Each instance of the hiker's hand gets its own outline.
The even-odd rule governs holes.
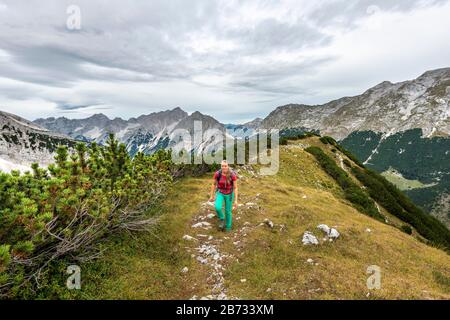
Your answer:
[[[214,202],[215,198],[214,200],[214,197],[210,197],[209,200],[209,202]]]
[[[235,202],[233,205],[233,209],[237,209],[238,205],[238,202]]]

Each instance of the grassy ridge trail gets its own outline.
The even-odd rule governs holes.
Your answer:
[[[120,237],[110,243],[103,259],[88,266],[83,272],[83,289],[73,298],[120,299],[325,299],[450,299],[450,256],[443,251],[426,245],[395,227],[375,220],[359,212],[346,200],[340,187],[320,167],[313,156],[304,151],[302,146],[292,145],[281,148],[280,171],[276,176],[263,177],[247,172],[239,172],[240,206],[234,212],[232,233],[224,233],[216,230],[217,219],[213,208],[207,201],[213,174],[199,178],[187,178],[176,182],[162,208],[161,221],[151,232]],[[380,290],[367,289],[367,268],[372,265],[380,266],[382,273]],[[342,235],[334,242],[325,241],[317,227],[320,223],[335,227]],[[304,246],[301,241],[304,231],[311,231],[319,238],[320,244],[316,246]],[[382,212],[391,220],[395,220],[381,208]]]

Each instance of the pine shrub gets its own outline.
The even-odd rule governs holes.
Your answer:
[[[34,164],[31,172],[20,174],[16,171],[0,174],[0,296],[10,297],[20,293],[23,288],[33,286],[33,279],[37,283],[42,282],[47,269],[51,263],[69,256],[72,260],[87,259],[96,255],[96,243],[101,239],[120,230],[143,230],[156,221],[156,217],[148,215],[149,208],[156,205],[164,195],[173,178],[174,165],[171,161],[170,153],[162,150],[151,156],[138,154],[132,159],[128,154],[124,145],[117,142],[111,134],[105,146],[78,144],[71,153],[65,146],[58,147],[55,158],[55,163],[44,169]]]

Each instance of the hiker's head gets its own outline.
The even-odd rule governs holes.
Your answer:
[[[225,160],[224,159],[221,163],[221,169],[223,173],[227,173],[229,170],[229,165],[227,161]]]
[[[231,183],[231,171],[228,162],[225,160],[224,159],[221,163],[221,167],[222,175],[223,173],[226,177],[226,183]]]

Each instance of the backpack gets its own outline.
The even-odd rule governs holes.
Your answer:
[[[218,185],[218,184],[222,176],[222,171],[221,169],[217,171],[217,177],[216,179],[217,183],[217,187]],[[231,193],[233,193],[234,184],[232,182],[231,185]],[[230,168],[231,172],[231,177],[235,176],[234,170],[233,172]]]

